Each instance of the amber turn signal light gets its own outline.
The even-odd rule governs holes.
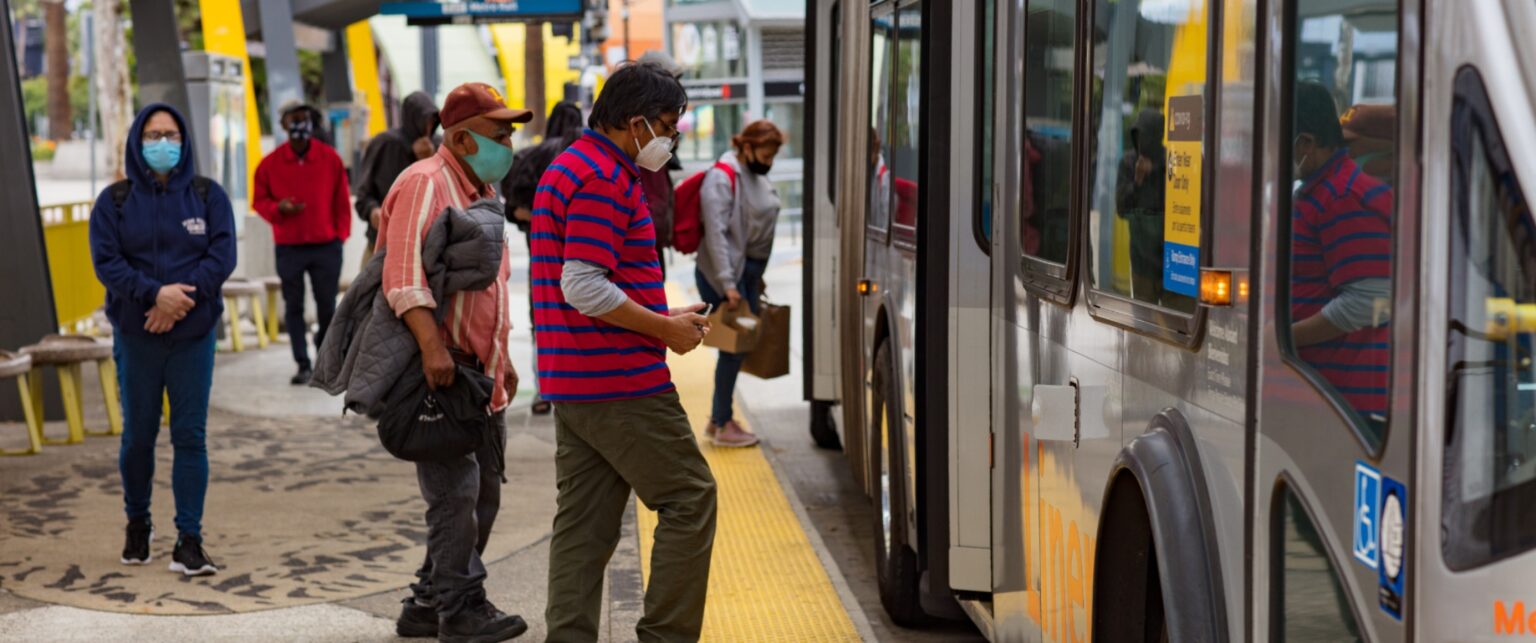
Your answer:
[[[1231,306],[1233,297],[1233,276],[1230,271],[1220,270],[1202,269],[1200,275],[1200,304],[1208,306]]]

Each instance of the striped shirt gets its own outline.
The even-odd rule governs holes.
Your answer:
[[[1342,148],[1298,190],[1293,208],[1291,315],[1294,322],[1318,315],[1344,284],[1367,278],[1390,279],[1392,272],[1392,214],[1394,209],[1392,187],[1364,173]],[[1363,416],[1385,418],[1387,413],[1391,351],[1390,329],[1383,315],[1381,323],[1358,330],[1329,341],[1301,348],[1298,354],[1315,369]]]
[[[427,283],[422,261],[422,244],[431,225],[449,207],[465,208],[478,199],[495,195],[489,185],[478,191],[447,147],[443,145],[435,155],[412,164],[397,179],[383,202],[377,250],[395,249],[385,255],[382,287],[390,307],[398,317],[415,308],[436,309],[438,305]],[[459,292],[449,296],[449,308],[439,328],[446,345],[476,356],[495,383],[490,406],[492,413],[506,408],[515,392],[506,390],[504,375],[510,365],[507,342],[511,327],[507,282],[510,270],[508,254],[504,249],[497,280],[484,290]]]
[[[654,312],[667,315],[668,309],[655,242],[655,232],[637,170],[628,156],[605,136],[590,130],[553,161],[540,180],[533,203],[531,268],[539,381],[542,398],[558,402],[595,402],[646,397],[673,390],[663,341],[583,315],[566,302],[560,284],[564,262],[577,260],[600,267],[631,300]]]

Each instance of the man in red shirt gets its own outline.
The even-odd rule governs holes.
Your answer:
[[[660,515],[643,615],[636,627],[639,640],[695,641],[701,632],[716,519],[716,486],[665,364],[667,349],[680,354],[696,349],[709,325],[698,313],[703,304],[669,310],[655,243],[655,224],[646,203],[640,170],[659,171],[670,158],[679,119],[687,105],[686,92],[674,76],[652,63],[621,66],[608,80],[589,117],[589,130],[552,162],[534,193],[531,260],[540,393],[555,404],[558,507],[550,543],[549,588],[546,615],[548,643],[581,643],[598,638],[604,570],[620,538],[620,525],[631,491]]]
[[[261,161],[254,176],[254,210],[272,225],[278,275],[282,282],[286,324],[297,371],[290,381],[293,385],[307,385],[312,373],[306,338],[307,325],[304,317],[305,274],[313,285],[318,324],[314,339],[317,348],[322,342],[335,310],[345,241],[351,232],[350,192],[347,173],[338,154],[330,146],[313,137],[314,107],[293,100],[282,108],[282,125],[289,139]]]
[[[1295,89],[1293,156],[1299,187],[1293,199],[1290,306],[1293,341],[1301,358],[1314,368],[1369,424],[1379,427],[1386,423],[1391,361],[1391,330],[1389,326],[1393,250],[1392,225],[1394,198],[1391,186],[1369,175],[1349,155],[1334,99],[1325,86],[1303,81]]]

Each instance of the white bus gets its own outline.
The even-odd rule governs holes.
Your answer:
[[[880,595],[890,618],[906,626],[964,613],[992,640],[1369,641],[1536,640],[1536,218],[1536,3],[1529,0],[807,0],[806,385],[817,442],[841,446],[875,506]]]

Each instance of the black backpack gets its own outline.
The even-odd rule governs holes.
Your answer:
[[[120,210],[130,194],[133,183],[131,179],[125,179],[114,183],[108,187],[115,207]],[[192,182],[193,188],[204,205],[208,204],[208,197],[213,181],[205,176],[195,175]]]

